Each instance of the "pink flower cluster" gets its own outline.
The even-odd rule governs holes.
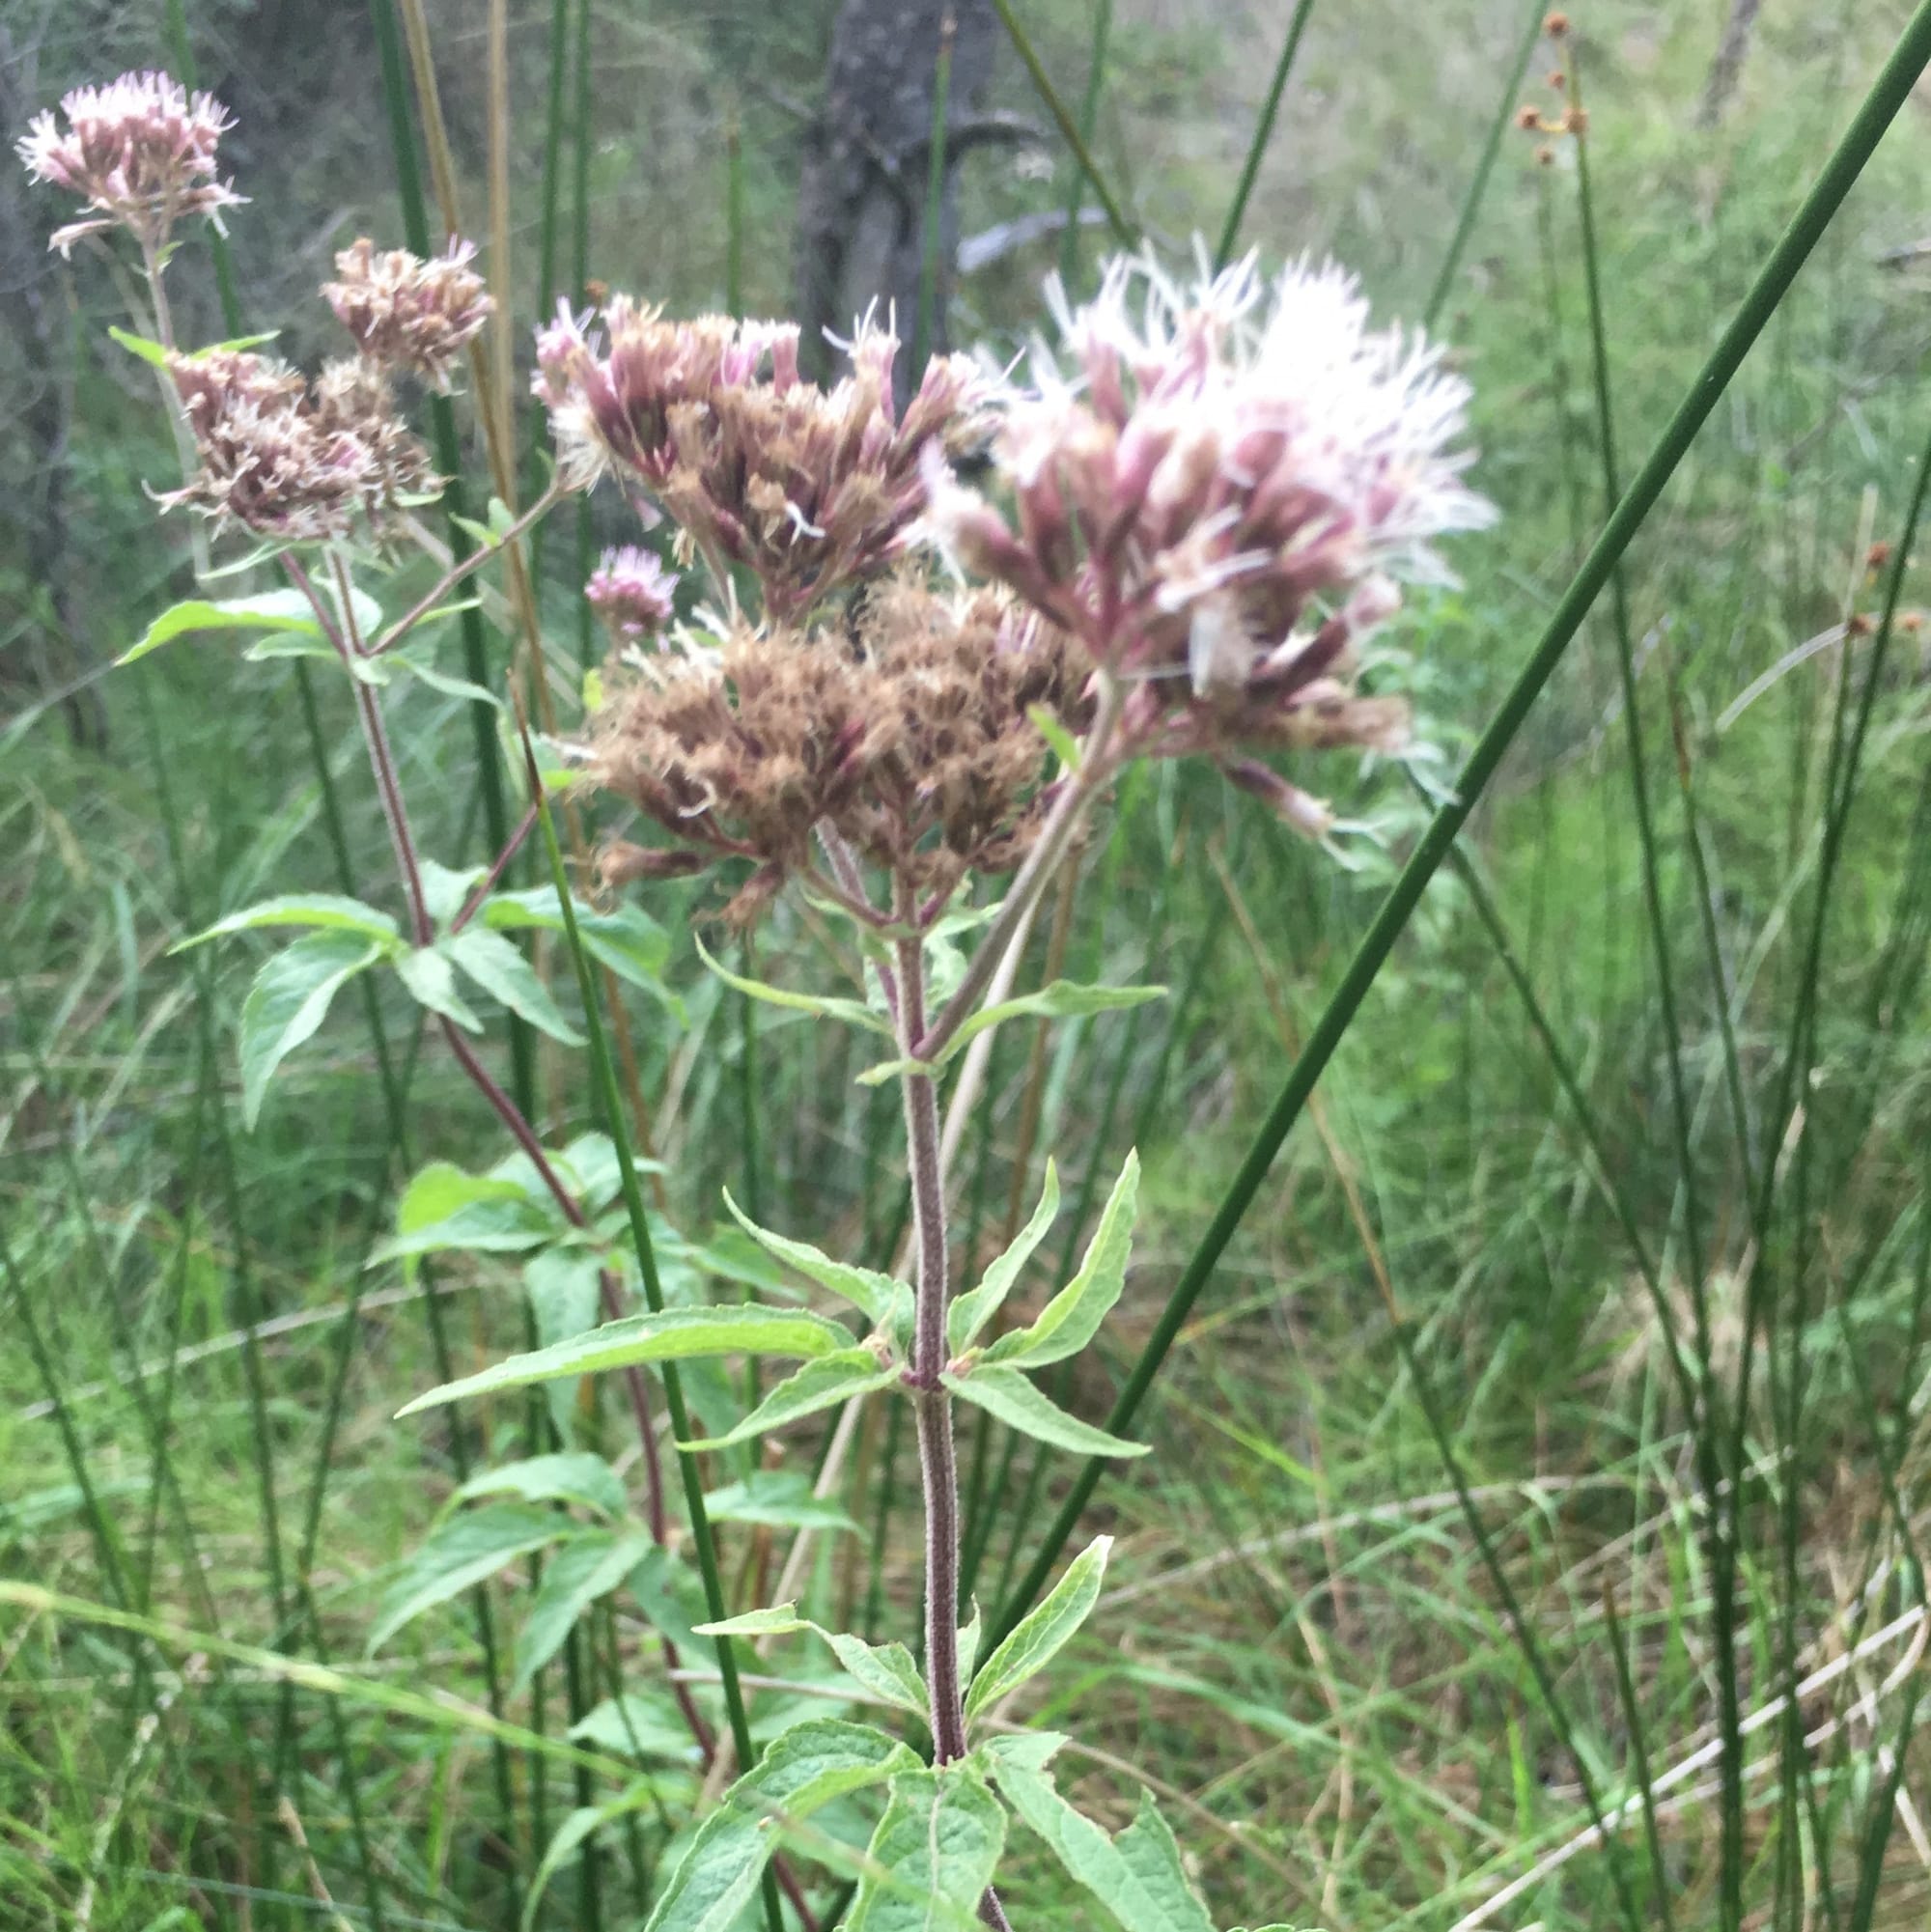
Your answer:
[[[606,550],[586,587],[585,596],[620,644],[633,642],[663,630],[674,613],[673,595],[680,578],[677,574],[666,572],[656,554],[635,546]]]
[[[758,579],[770,616],[793,619],[842,585],[875,574],[902,550],[925,505],[919,460],[928,447],[959,453],[979,429],[986,386],[966,358],[934,358],[902,417],[895,411],[891,377],[898,340],[867,318],[849,346],[851,373],[828,389],[800,378],[797,325],[710,318],[667,322],[659,309],[618,295],[603,309],[599,329],[565,311],[539,334],[535,390],[548,408],[563,475],[581,488],[610,470],[642,484],[714,566],[742,566]]]
[[[1008,398],[993,448],[1014,502],[1013,521],[929,459],[932,530],[965,569],[1006,583],[1078,639],[1126,686],[1120,755],[1220,754],[1236,745],[1396,744],[1405,725],[1399,706],[1353,697],[1351,647],[1401,605],[1397,580],[1444,580],[1433,540],[1490,520],[1490,507],[1462,484],[1467,384],[1441,369],[1440,350],[1396,330],[1373,332],[1354,281],[1336,268],[1293,266],[1268,290],[1249,261],[1184,292],[1142,258],[1113,264],[1095,301],[1070,314],[1058,303],[1064,361],[1042,345],[1031,355],[1034,387]]]
[[[148,249],[159,246],[178,217],[201,214],[220,225],[220,210],[244,199],[216,179],[216,151],[220,137],[232,124],[224,109],[207,93],[191,97],[165,72],[129,72],[103,86],[79,88],[62,98],[65,132],[52,110],[37,116],[15,150],[34,179],[56,184],[83,197],[94,215],[57,230],[49,244],[67,254],[74,241],[120,225],[131,230]]]

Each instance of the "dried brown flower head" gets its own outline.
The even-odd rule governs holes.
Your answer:
[[[967,870],[998,874],[1019,864],[1038,828],[1047,744],[1028,714],[1041,705],[1077,730],[1086,722],[1088,664],[1069,640],[994,591],[941,597],[914,581],[894,578],[867,598],[851,632],[740,630],[714,651],[688,641],[658,654],[625,654],[630,670],[593,724],[592,777],[664,826],[683,845],[754,860],[758,868],[726,913],[751,919],[787,876],[810,866],[814,828],[828,823],[867,858],[926,890],[948,894]],[[663,861],[619,862],[620,873],[660,872]]]
[[[76,239],[120,226],[127,227],[149,249],[159,246],[178,217],[200,214],[220,225],[220,210],[244,199],[215,178],[219,137],[232,124],[224,109],[206,92],[191,97],[165,72],[127,72],[104,86],[74,89],[60,101],[69,126],[64,132],[51,110],[37,116],[15,150],[33,178],[59,185],[83,197],[95,216],[56,230],[49,244],[66,254]]]
[[[166,360],[200,459],[197,472],[182,489],[159,497],[163,507],[184,505],[266,537],[293,542],[342,537],[359,514],[376,518],[401,495],[434,486],[426,450],[393,414],[380,374],[352,361],[329,366],[312,388],[296,370],[254,352],[217,350]]]
[[[1569,31],[1571,23],[1567,14],[1560,11],[1553,11],[1545,16],[1544,31],[1550,38],[1559,39],[1565,36]]]
[[[462,348],[481,330],[494,306],[482,278],[469,267],[475,244],[452,238],[446,253],[426,262],[405,249],[378,252],[366,237],[336,256],[337,280],[323,285],[322,294],[364,355],[386,372],[412,375],[440,393],[447,393]]]
[[[980,434],[985,386],[965,358],[935,358],[901,419],[894,408],[891,373],[899,343],[868,318],[849,347],[852,373],[827,389],[798,377],[797,326],[708,317],[681,323],[619,294],[602,311],[601,336],[566,310],[539,334],[536,389],[549,410],[563,474],[583,487],[610,468],[642,482],[700,550],[721,566],[742,565],[759,580],[769,616],[792,622],[831,591],[877,574],[899,553],[924,506],[919,458],[930,443],[956,453]]]

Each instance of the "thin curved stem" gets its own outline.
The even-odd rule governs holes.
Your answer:
[[[951,998],[928,1030],[908,1033],[907,1054],[930,1062],[978,1007],[987,985],[1007,952],[1009,939],[1029,914],[1065,857],[1086,809],[1107,775],[1105,757],[1122,709],[1123,693],[1119,683],[1104,670],[1097,674],[1099,706],[1081,751],[1079,767],[1063,780],[1065,787],[1049,811],[1046,823]]]

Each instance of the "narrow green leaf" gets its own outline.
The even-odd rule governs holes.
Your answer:
[[[389,650],[368,662],[391,666],[392,671],[404,672],[441,694],[486,705],[500,710],[504,709],[503,700],[490,689],[469,680],[442,670],[435,664],[428,648],[420,646]]]
[[[400,1416],[478,1394],[533,1385],[562,1377],[686,1358],[737,1354],[787,1356],[813,1358],[855,1347],[854,1339],[843,1326],[806,1311],[777,1311],[754,1305],[717,1308],[674,1307],[624,1318],[546,1348],[510,1358],[483,1371],[429,1391],[398,1412]]]
[[[516,1639],[513,1691],[522,1689],[556,1654],[587,1606],[620,1586],[653,1544],[643,1529],[613,1530],[598,1528],[579,1532],[549,1557],[523,1625]]]
[[[813,1246],[767,1231],[745,1216],[726,1190],[723,1196],[728,1210],[742,1228],[768,1251],[828,1291],[856,1305],[874,1326],[884,1324],[889,1314],[898,1285],[892,1277],[868,1269],[834,1261]]]
[[[244,999],[239,1020],[239,1050],[245,1126],[253,1130],[270,1078],[287,1054],[317,1032],[340,986],[382,957],[383,947],[355,932],[324,931],[310,934],[264,963]]]
[[[1186,1877],[1176,1842],[1149,1793],[1142,1792],[1139,1811],[1133,1823],[1115,1839],[1060,1797],[1049,1773],[1007,1760],[995,1762],[994,1778],[1022,1822],[1047,1843],[1070,1877],[1092,1892],[1128,1932],[1215,1932],[1213,1922]]]
[[[171,352],[165,345],[134,334],[111,323],[107,331],[110,338],[126,350],[155,367],[164,367]],[[241,352],[254,350],[275,341],[280,331],[268,331],[235,338],[189,352],[184,359],[191,360],[220,351]]]
[[[780,1605],[746,1611],[728,1618],[693,1625],[696,1636],[753,1638],[790,1634],[814,1627],[807,1620],[798,1616],[795,1603],[787,1602]]]
[[[583,1843],[601,1828],[637,1810],[655,1806],[661,1801],[656,1780],[641,1778],[600,1805],[575,1807],[567,1815],[552,1835],[531,1882],[524,1901],[520,1922],[521,1932],[531,1932],[537,1921],[542,1901],[554,1876],[577,1855]]]
[[[395,958],[397,972],[412,996],[427,1009],[448,1019],[473,1032],[482,1032],[482,1022],[457,992],[454,969],[449,959],[434,946],[412,947]]]
[[[732,1932],[743,1909],[757,1892],[763,1872],[788,1824],[801,1823],[826,1804],[916,1768],[917,1760],[904,1745],[875,1729],[836,1720],[810,1720],[790,1728],[774,1740],[754,1769],[737,1781],[697,1832],[647,1921],[646,1932]]]
[[[664,1759],[679,1765],[694,1767],[699,1763],[699,1751],[681,1712],[668,1693],[630,1692],[599,1703],[568,1730],[572,1742],[589,1742],[610,1752]]]
[[[570,1519],[550,1509],[506,1503],[459,1513],[435,1529],[383,1593],[364,1653],[372,1654],[409,1620],[491,1576],[513,1560],[570,1532]]]
[[[171,954],[244,930],[284,927],[350,932],[386,944],[400,939],[398,924],[390,914],[342,894],[313,893],[275,896],[231,913],[194,936],[174,944]]]
[[[436,1161],[424,1167],[411,1180],[398,1204],[397,1234],[372,1250],[369,1265],[446,1249],[485,1252],[518,1252],[546,1243],[569,1230],[554,1205],[513,1180],[472,1174],[449,1162]]]
[[[418,863],[425,903],[432,920],[439,931],[446,926],[462,909],[485,877],[487,868],[479,865],[460,870],[449,868],[431,858],[422,857]]]
[[[872,1695],[924,1719],[929,1719],[929,1692],[912,1657],[905,1644],[895,1641],[874,1646],[854,1634],[830,1631],[814,1624],[813,1630],[829,1647],[849,1675]]]
[[[438,946],[461,969],[508,1008],[544,1032],[569,1046],[582,1046],[582,1035],[565,1019],[546,986],[518,946],[495,932],[471,923],[461,933],[438,941]]]
[[[579,933],[590,955],[629,983],[665,998],[660,973],[670,951],[668,938],[661,927],[638,907],[626,902],[606,911],[574,904]],[[494,894],[477,915],[486,926],[497,930],[539,929],[562,934],[566,928],[555,886],[542,885],[522,891]]]
[[[752,1610],[728,1619],[694,1626],[696,1636],[753,1638],[809,1632],[826,1643],[851,1677],[872,1697],[926,1719],[929,1709],[928,1690],[909,1650],[900,1642],[873,1645],[854,1635],[831,1631],[797,1614],[795,1604]]]
[[[1001,1365],[978,1365],[967,1375],[942,1374],[941,1383],[964,1400],[976,1404],[1014,1429],[1052,1445],[1089,1456],[1136,1457],[1148,1453],[1148,1445],[1114,1436],[1070,1415],[1035,1387],[1021,1371]]]
[[[941,1064],[962,1050],[975,1035],[1011,1018],[1031,1017],[1057,1019],[1082,1017],[1137,1006],[1165,996],[1167,989],[1159,985],[1117,989],[1057,980],[1041,989],[984,1009],[966,1020],[953,1036],[941,1057]]]
[[[555,1452],[514,1462],[473,1477],[456,1492],[455,1500],[461,1502],[487,1496],[513,1495],[528,1502],[558,1501],[579,1503],[614,1520],[625,1516],[629,1507],[622,1480],[602,1457],[587,1452]]]
[[[723,1436],[680,1445],[696,1451],[718,1450],[769,1433],[801,1417],[894,1384],[902,1374],[898,1364],[881,1364],[876,1352],[861,1346],[815,1358],[771,1388],[751,1414]]]
[[[985,1352],[984,1361],[1032,1368],[1060,1360],[1084,1349],[1120,1297],[1130,1255],[1139,1173],[1136,1151],[1130,1151],[1075,1278],[1050,1300],[1034,1323],[997,1338]]]
[[[868,1860],[892,1877],[889,1888],[868,1873],[859,1885],[846,1932],[933,1932],[933,1928],[975,1921],[978,1902],[992,1880],[1005,1839],[1005,1811],[975,1771],[957,1763],[939,1770],[916,1769],[892,1777],[889,1801],[868,1847]]]
[[[1057,1584],[993,1652],[973,1679],[964,1706],[968,1721],[1028,1680],[1049,1662],[1077,1632],[1098,1600],[1113,1538],[1104,1535],[1095,1539],[1069,1566]]]
[[[744,995],[782,1008],[812,1013],[890,1037],[891,1029],[886,1021],[859,1000],[814,995],[776,987],[731,972],[714,958],[700,939],[693,937],[693,942],[702,962],[722,983]]]
[[[1055,1163],[1049,1157],[1044,1177],[1042,1196],[1034,1214],[1013,1243],[988,1268],[978,1286],[955,1299],[948,1312],[948,1347],[955,1356],[963,1353],[1000,1307],[1059,1210],[1060,1194]]]
[[[854,1530],[857,1526],[834,1498],[814,1496],[812,1478],[803,1470],[759,1470],[743,1479],[706,1493],[707,1511],[714,1521],[780,1527],[836,1531]]]

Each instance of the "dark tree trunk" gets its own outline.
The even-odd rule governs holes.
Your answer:
[[[947,349],[946,312],[957,236],[955,177],[965,148],[1008,125],[974,115],[993,65],[997,22],[988,0],[845,0],[833,28],[824,106],[805,154],[800,179],[796,266],[797,303],[805,367],[822,373],[830,360],[825,331],[845,335],[873,301],[895,310],[899,336],[909,345],[914,335],[925,244],[924,222],[936,78],[942,35],[951,33],[946,170],[929,345],[934,353]],[[908,354],[898,364],[902,392],[914,380]]]
[[[1761,0],[1733,0],[1727,22],[1707,76],[1697,117],[1699,126],[1715,127],[1726,109],[1738,84],[1748,55]]]

